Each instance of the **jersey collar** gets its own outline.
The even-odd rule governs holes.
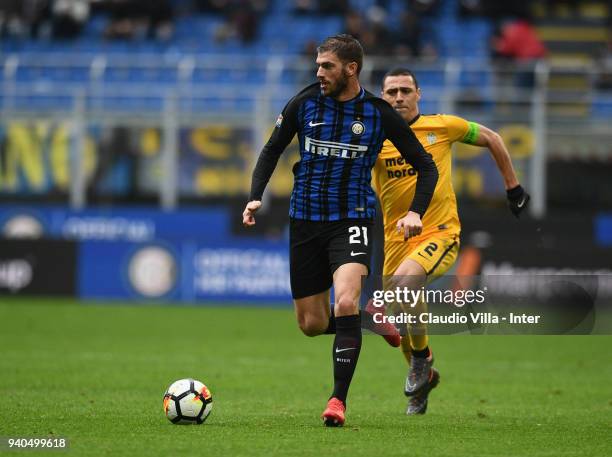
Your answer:
[[[358,94],[354,97],[348,100],[344,101],[339,101],[335,99],[333,100],[337,103],[341,104],[350,103],[352,102],[363,98],[365,94],[365,89],[362,87],[360,87],[360,90]]]
[[[420,113],[418,113],[413,119],[408,122],[408,126],[410,126],[414,124],[420,117]]]

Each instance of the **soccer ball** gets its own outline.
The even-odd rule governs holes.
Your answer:
[[[163,399],[163,407],[167,418],[174,424],[202,424],[211,412],[213,400],[210,390],[201,382],[193,379],[181,379],[171,384],[165,393]]]

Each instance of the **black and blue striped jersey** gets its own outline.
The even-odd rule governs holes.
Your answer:
[[[262,150],[253,174],[250,200],[261,200],[265,188],[281,154],[297,133],[299,138],[300,160],[293,166],[294,184],[290,205],[290,218],[317,221],[334,221],[349,218],[373,219],[375,215],[375,195],[371,187],[371,172],[384,141],[388,138],[396,147],[406,162],[411,164],[418,174],[416,193],[410,209],[423,216],[431,199],[437,180],[437,169],[431,157],[424,149],[406,123],[387,102],[362,89],[356,97],[344,102],[322,95],[319,83],[307,87],[290,100],[278,117],[275,128],[269,140]]]

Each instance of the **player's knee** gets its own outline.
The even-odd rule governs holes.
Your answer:
[[[352,299],[340,297],[335,304],[334,308],[334,312],[336,316],[344,316],[353,315],[359,312],[358,306]]]
[[[320,335],[324,333],[328,326],[329,322],[324,322],[318,319],[315,319],[309,316],[301,316],[298,320],[298,325],[303,334],[307,336],[312,337]]]
[[[391,280],[393,288],[405,288],[403,287],[412,288],[419,288],[425,284],[427,276],[422,266],[408,258],[398,269]]]
[[[414,278],[414,280],[419,280],[425,278],[426,274],[425,270],[422,265],[415,261],[411,259],[407,259],[400,267],[402,274],[408,277]]]

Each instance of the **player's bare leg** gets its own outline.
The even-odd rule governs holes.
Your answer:
[[[367,274],[367,269],[363,264],[355,263],[347,263],[339,267],[334,273],[334,280],[335,304],[334,309],[336,325],[336,335],[333,346],[334,384],[334,389],[326,409],[322,415],[325,426],[340,426],[344,424],[344,414],[346,407],[346,399],[349,387],[357,364],[362,342],[361,323],[359,312],[359,299],[361,291],[361,277]]]
[[[336,317],[356,315],[359,315],[359,300],[361,293],[362,277],[368,275],[367,267],[360,263],[346,263],[337,268],[333,276],[335,297],[335,302],[334,309]]]
[[[402,288],[406,287],[410,289],[417,290],[424,286],[427,280],[426,272],[420,264],[411,259],[405,259],[399,266],[394,274],[391,287],[398,287]],[[423,324],[414,324],[408,327],[408,341],[411,349],[410,353],[416,351],[421,351],[427,348],[428,344],[427,327]],[[419,301],[412,307],[403,311],[414,313],[427,312],[427,307],[423,301]],[[406,360],[410,363],[411,359]]]
[[[425,271],[422,266],[412,259],[405,259],[397,269],[393,277],[388,279],[387,289],[404,288],[408,288],[414,290],[418,290],[426,284],[427,277]],[[411,364],[412,352],[426,349],[428,345],[427,327],[423,324],[415,324],[408,326],[408,338],[402,338],[402,350],[406,357],[407,362]],[[416,314],[427,311],[426,303],[420,301],[413,306],[402,310],[414,314]],[[401,308],[403,304],[399,306],[395,306],[395,308]],[[399,309],[394,310],[399,312]]]
[[[327,290],[318,294],[294,300],[295,310],[299,328],[307,336],[315,336],[327,333],[335,333],[335,324],[330,317],[330,291]],[[333,331],[330,330],[330,326],[334,326]]]
[[[335,317],[330,311],[329,290],[318,294],[303,298],[294,300],[295,310],[299,328],[307,336],[317,336],[323,334],[336,334]],[[378,309],[371,307],[365,310],[366,314],[361,316],[361,326],[382,336],[392,346],[397,348],[400,344],[400,338],[399,333],[392,324],[374,324],[372,316]]]

